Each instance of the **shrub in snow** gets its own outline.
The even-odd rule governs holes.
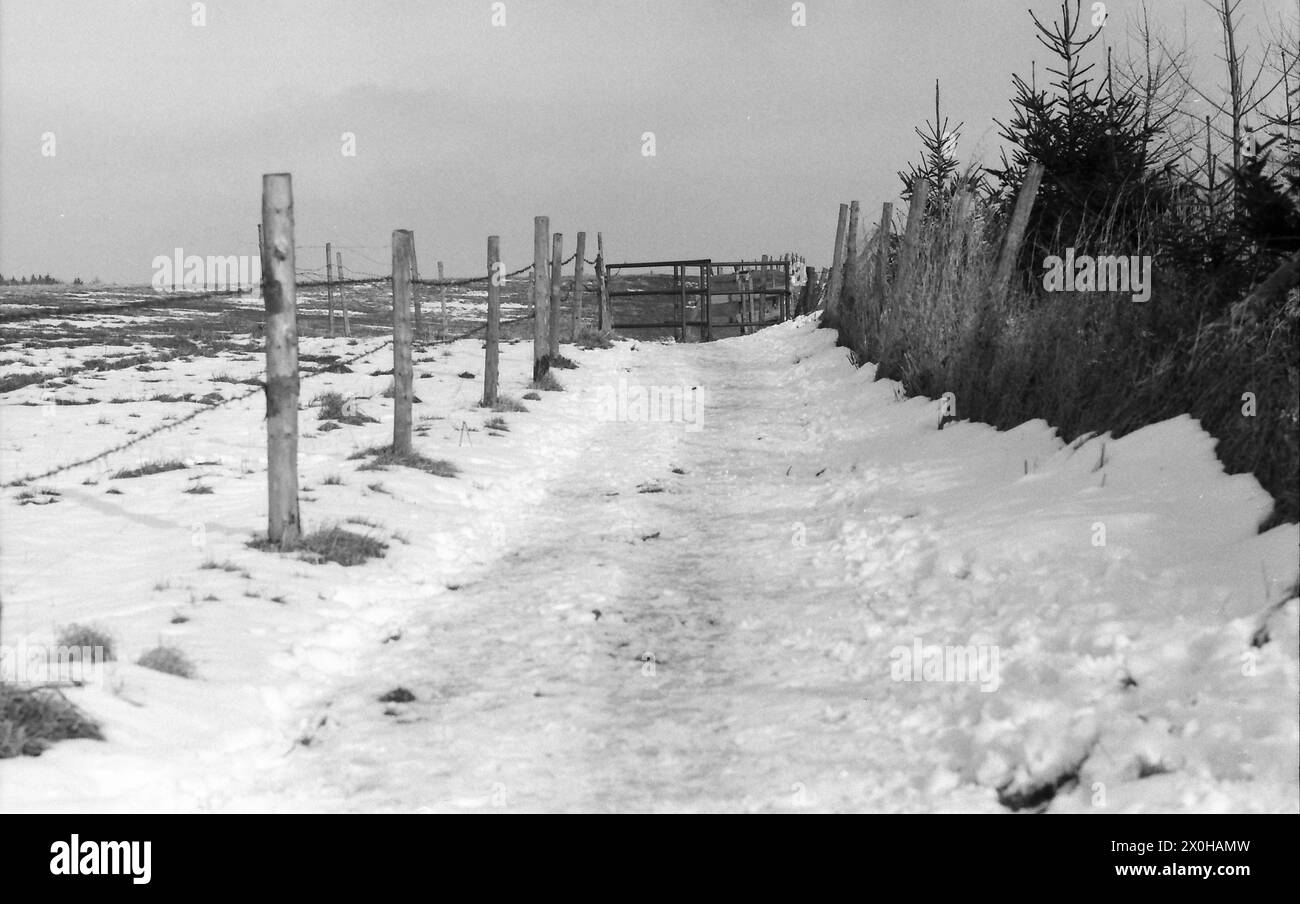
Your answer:
[[[56,688],[45,686],[26,688],[0,683],[0,758],[16,757],[21,755],[38,756],[54,742],[67,739],[85,739],[104,740],[98,725],[87,717]]]
[[[58,644],[63,647],[76,648],[100,648],[103,660],[107,661],[116,659],[112,639],[100,629],[74,623],[66,626],[60,630],[58,637]]]
[[[177,648],[160,645],[147,651],[137,660],[137,664],[143,667],[184,678],[192,678],[196,669],[182,651]]]

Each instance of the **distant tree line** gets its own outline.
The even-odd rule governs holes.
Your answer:
[[[0,285],[14,286],[19,285],[63,285],[64,281],[47,274],[40,276],[33,274],[28,277],[6,277],[0,273]],[[70,285],[81,286],[85,283],[80,277],[76,277]],[[92,285],[99,285],[101,281],[98,276],[92,280]]]
[[[0,273],[0,285],[55,285],[62,284],[63,281],[55,278],[48,274],[42,275],[33,274],[29,276],[19,277],[6,277]],[[78,278],[73,284],[80,284],[82,281]]]

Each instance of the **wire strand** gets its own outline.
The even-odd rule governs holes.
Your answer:
[[[167,421],[110,448],[82,459],[0,484],[0,488],[10,488],[25,485],[33,481],[42,480],[101,460],[137,445],[159,434],[189,422],[205,413],[217,410],[239,401],[243,401],[265,390],[265,384],[259,383],[248,390],[217,403],[199,408],[181,417]],[[374,354],[393,344],[394,338],[389,338],[371,348],[348,357],[330,362],[312,370],[300,374],[300,379],[308,379],[343,366],[348,366]],[[468,338],[486,329],[488,324],[484,323],[456,335],[426,342],[425,345],[440,345]],[[500,326],[510,325],[531,319],[535,315],[530,314],[500,322]]]

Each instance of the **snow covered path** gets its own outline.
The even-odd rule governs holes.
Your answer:
[[[419,619],[418,639],[394,644],[362,684],[372,688],[381,674],[414,691],[421,702],[400,709],[413,723],[402,725],[361,696],[345,721],[357,730],[330,743],[348,751],[370,745],[364,768],[353,759],[324,761],[329,798],[313,785],[306,796],[325,808],[346,807],[351,796],[369,787],[390,787],[384,806],[437,809],[492,801],[528,809],[730,809],[811,804],[807,787],[838,785],[831,806],[870,806],[872,798],[891,789],[877,776],[844,769],[874,748],[891,764],[903,753],[897,739],[884,738],[867,722],[847,719],[862,691],[833,656],[836,631],[826,620],[846,616],[855,595],[839,581],[829,612],[815,602],[828,593],[800,574],[812,559],[791,542],[816,466],[816,437],[789,416],[788,371],[774,371],[738,345],[649,348],[627,356],[630,386],[684,394],[699,386],[707,392],[698,430],[680,421],[606,421],[544,485],[542,498],[523,515],[520,543],[481,577],[457,590],[457,608]],[[796,624],[805,616],[823,637],[811,644]],[[404,777],[394,781],[394,752]]]
[[[520,513],[512,549],[455,593],[457,605],[414,618],[410,635],[371,661],[335,716],[344,726],[302,776],[297,806],[449,810],[486,805],[531,810],[1003,809],[993,789],[1007,785],[1028,795],[1097,758],[1087,771],[1114,791],[1090,783],[1057,809],[1102,804],[1201,809],[1235,805],[1295,808],[1295,722],[1282,703],[1296,700],[1294,656],[1279,666],[1274,703],[1255,699],[1238,672],[1248,624],[1227,631],[1215,610],[1187,636],[1167,630],[1175,601],[1205,607],[1214,594],[1162,587],[1125,563],[1137,542],[1168,552],[1147,528],[1109,554],[1090,543],[1092,524],[1117,509],[1087,489],[1074,512],[1056,487],[1025,491],[1024,462],[1048,462],[1060,446],[1041,425],[1002,435],[978,425],[936,430],[936,405],[920,400],[898,406],[891,387],[845,371],[842,356],[806,330],[792,346],[790,331],[708,346],[649,346],[583,362],[596,373],[561,374],[576,389],[615,388],[615,395],[706,391],[698,423],[628,419],[590,423],[601,401],[577,391],[563,402],[573,420],[566,432],[547,425],[537,443],[560,445],[534,503]],[[892,651],[922,645],[999,645],[1004,686],[991,693],[975,682],[902,683],[891,679]],[[1213,712],[1219,692],[1225,707],[1244,700],[1265,705],[1246,730],[1266,733],[1261,749],[1245,745],[1239,718],[1214,730],[1207,762],[1174,780],[1156,778],[1186,766],[1181,738],[1198,705]],[[385,679],[414,691],[417,701],[383,711],[372,695]],[[1219,676],[1160,675],[1171,659],[1197,672],[1202,654],[1220,657]],[[1264,769],[1267,785],[1225,792],[1213,772],[1244,781]],[[1251,533],[1254,522],[1222,510],[1209,525]],[[1145,720],[1144,683],[1158,700],[1178,715]],[[856,418],[842,381],[847,374],[864,401]],[[1294,530],[1272,538],[1282,556],[1294,556]],[[1109,753],[1099,743],[1104,725],[1122,747]],[[1156,519],[1120,511],[1115,526]],[[1048,520],[1026,500],[1057,506]]]
[[[231,609],[207,644],[196,683],[131,671],[141,712],[125,709],[107,692],[83,701],[110,729],[108,745],[70,741],[35,761],[0,763],[0,808],[40,808],[71,800],[88,808],[445,811],[486,810],[968,811],[1297,810],[1297,670],[1296,524],[1255,533],[1270,501],[1250,477],[1224,477],[1205,433],[1182,417],[1115,441],[1103,436],[1067,449],[1041,421],[1005,432],[961,421],[938,431],[938,403],[897,397],[893,384],[851,367],[829,334],[805,320],[711,345],[639,344],[573,354],[581,369],[558,372],[567,389],[510,416],[506,437],[476,435],[466,453],[447,431],[416,446],[463,466],[459,481],[388,472],[385,494],[340,486],[332,509],[412,526],[384,559],[353,569],[296,565],[228,544],[254,584],[289,593],[284,606]],[[650,386],[678,396],[701,387],[704,407],[673,420],[604,416],[611,395],[629,406]],[[185,722],[193,749],[223,751],[187,764],[182,747],[154,749],[165,723],[198,707],[213,715]],[[95,789],[105,761],[115,770],[151,772],[150,792]],[[256,475],[219,489],[249,494],[235,526],[259,528]],[[431,379],[416,391],[435,412],[461,397],[458,384]],[[339,470],[346,446],[307,446],[308,471]],[[122,607],[123,633],[146,636],[138,607]],[[508,372],[523,371],[528,346],[507,347]],[[458,344],[451,370],[481,354],[476,342]],[[402,686],[415,700],[382,704],[377,697]],[[130,753],[104,755],[117,729]],[[244,425],[256,449],[255,407]],[[190,580],[235,579],[207,570]]]

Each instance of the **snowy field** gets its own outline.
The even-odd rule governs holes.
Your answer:
[[[1187,417],[1066,447],[1042,421],[1004,432],[962,421],[938,429],[938,402],[902,398],[804,318],[748,337],[701,345],[620,341],[612,350],[563,350],[580,368],[556,372],[565,388],[501,416],[479,408],[483,362],[479,339],[421,349],[416,365],[416,450],[458,466],[456,478],[400,468],[366,472],[350,453],[391,440],[390,350],[303,381],[300,417],[302,515],[308,529],[337,523],[387,543],[386,556],[352,568],[253,550],[246,543],[266,526],[265,426],[262,395],[211,409],[122,453],[0,495],[0,576],[4,644],[48,644],[68,623],[94,624],[114,638],[119,658],[67,695],[102,724],[106,741],[64,741],[37,758],[0,759],[0,811],[968,811],[985,812],[1300,811],[1297,525],[1256,532],[1271,502],[1251,476],[1224,476],[1209,436]],[[0,396],[0,477],[6,482],[83,457],[249,387],[234,381],[261,375],[261,356],[233,348],[218,355],[102,371],[64,388],[23,387]],[[333,389],[377,422],[323,432],[311,401]],[[198,670],[190,681],[134,665],[140,653],[161,642],[184,650]],[[522,399],[532,363],[530,342],[503,345],[501,392]],[[349,356],[378,341],[307,338],[304,354]],[[113,472],[168,458],[187,467],[140,478],[111,478]],[[649,389],[684,404],[650,413],[638,403]]]

